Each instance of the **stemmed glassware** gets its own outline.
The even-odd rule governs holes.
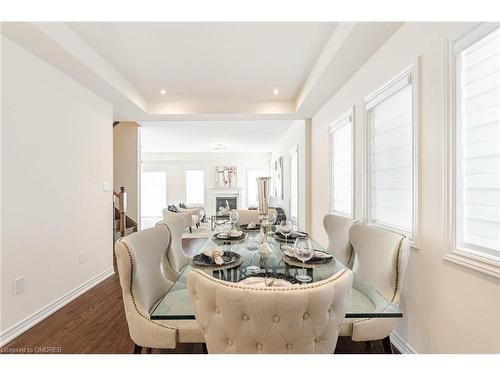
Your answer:
[[[268,221],[270,225],[270,228],[275,229],[273,228],[277,220],[277,211],[273,209],[270,209],[268,215]],[[271,231],[270,229],[268,233],[273,233],[272,229]]]
[[[287,244],[288,242],[288,236],[291,234],[292,230],[292,225],[290,221],[288,220],[284,221],[282,221],[281,224],[280,228],[281,232],[285,237],[285,240]]]
[[[304,273],[296,276],[296,279],[301,282],[309,282],[313,279],[305,273],[305,262],[313,257],[314,253],[314,249],[311,240],[307,237],[300,237],[296,239],[294,246],[294,253],[296,257],[303,262],[303,269]]]
[[[234,230],[236,231],[236,223],[237,223],[239,219],[239,215],[237,211],[237,210],[234,209],[230,211],[230,219],[232,224],[231,231]]]
[[[253,253],[252,254],[250,265],[246,267],[246,271],[250,273],[254,273],[260,270],[259,266],[254,265],[254,261],[255,255],[259,247],[260,243],[260,233],[258,232],[252,232],[247,234],[245,246],[247,250],[248,250]]]

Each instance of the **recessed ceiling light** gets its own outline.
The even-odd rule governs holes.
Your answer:
[[[280,89],[276,88],[273,90],[273,95],[276,96],[278,95],[280,91],[278,90]]]
[[[159,93],[161,94],[159,95],[165,96],[166,94],[166,90],[165,89],[161,89]]]

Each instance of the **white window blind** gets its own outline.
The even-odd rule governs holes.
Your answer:
[[[413,238],[414,226],[414,142],[412,69],[404,73],[366,100],[368,126],[367,179],[367,218],[369,222],[392,228]]]
[[[352,112],[350,111],[333,123],[330,130],[331,136],[331,206],[332,212],[352,217],[352,201],[353,193],[352,184],[353,174],[352,151]]]
[[[186,170],[186,204],[204,204],[204,193],[205,189],[204,178],[204,170]]]
[[[268,176],[263,168],[247,168],[247,207],[258,207],[258,192],[257,177],[263,177]]]
[[[500,28],[487,35],[475,40],[468,38],[468,45],[461,44],[462,50],[455,50],[456,56],[457,121],[456,142],[456,240],[458,247],[481,251],[500,256]]]
[[[294,224],[298,225],[299,198],[298,197],[298,147],[295,147],[290,153],[290,213],[291,219]]]

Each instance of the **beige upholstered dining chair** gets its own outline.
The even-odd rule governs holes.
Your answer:
[[[390,231],[377,228],[373,226],[361,224],[353,224],[349,232],[349,236],[356,258],[354,273],[372,286],[390,302],[395,305],[399,304],[403,282],[410,251],[409,241],[405,236]],[[341,328],[340,336],[351,336],[353,341],[365,341],[382,340],[386,352],[392,352],[389,335],[394,330],[398,318],[371,318],[369,319],[346,319]],[[371,304],[376,306],[377,302],[369,300],[369,294],[363,294],[354,289],[352,297],[354,303]]]
[[[259,221],[259,211],[257,210],[248,210],[238,209],[240,210],[235,210],[238,212],[239,218],[236,224],[239,225],[245,225],[251,222],[258,223]],[[276,216],[277,218],[277,213],[275,209],[270,207],[269,211],[274,211],[276,212]]]
[[[328,252],[332,254],[337,259],[350,268],[352,268],[354,261],[354,254],[352,246],[349,239],[349,231],[351,227],[357,220],[333,214],[326,214],[323,220],[323,225],[327,234],[329,239],[329,243],[327,248]]]
[[[250,223],[251,222],[258,223],[259,221],[259,211],[257,210],[249,210],[239,209],[237,210],[239,218],[236,224],[239,225],[245,225]]]
[[[258,287],[227,282],[212,277],[200,270],[195,269],[188,274],[188,288],[196,319],[204,335],[209,353],[334,353],[339,329],[347,311],[352,282],[352,271],[344,269],[328,279],[316,283],[283,287]]]
[[[182,235],[184,231],[184,220],[178,216],[169,216],[155,225],[166,225],[170,233],[170,242],[167,251],[167,259],[174,277],[175,279],[171,278],[174,281],[178,277],[184,268],[189,262],[189,257],[186,255],[182,245]]]
[[[193,226],[199,227],[199,217],[195,214],[193,213],[197,211],[198,210],[186,210],[177,212],[173,212],[171,211],[167,208],[165,208],[162,212],[164,221],[165,220],[170,217],[180,217],[183,219],[185,226],[184,224],[184,229],[188,228],[190,232],[191,234]]]
[[[115,251],[120,282],[122,290],[125,313],[129,329],[130,337],[135,344],[134,353],[140,353],[145,348],[153,348],[174,349],[178,343],[201,343],[205,341],[195,321],[181,321],[171,320],[159,321],[150,319],[150,312],[155,305],[167,292],[179,274],[180,268],[186,262],[182,254],[173,254],[179,249],[172,246],[172,236],[171,231],[175,229],[168,225],[172,223],[168,221],[165,223],[161,223],[152,228],[137,232],[123,238],[115,243]],[[182,228],[182,223],[175,223]]]

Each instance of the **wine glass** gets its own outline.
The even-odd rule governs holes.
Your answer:
[[[254,265],[254,260],[257,249],[258,250],[260,243],[260,234],[259,232],[256,232],[252,233],[248,233],[246,237],[246,241],[245,245],[246,249],[250,251],[252,254],[250,265],[246,267],[246,271],[250,273],[254,273],[260,270],[259,266]]]
[[[292,230],[292,226],[290,221],[289,220],[285,220],[281,222],[281,232],[285,237],[285,242],[288,243],[288,236],[291,234]]]
[[[270,209],[268,213],[268,221],[272,229],[277,220],[277,211],[273,209]],[[271,233],[272,233],[272,231],[268,232]]]
[[[230,230],[236,230],[236,223],[237,223],[239,219],[239,215],[237,211],[237,210],[234,209],[230,211],[230,218],[232,225],[232,229]]]
[[[313,257],[314,253],[314,249],[312,243],[310,239],[306,237],[300,237],[296,239],[294,246],[294,253],[296,257],[303,262],[303,269],[304,273],[296,276],[296,279],[301,282],[309,282],[313,279],[305,273],[305,261],[309,260]]]

